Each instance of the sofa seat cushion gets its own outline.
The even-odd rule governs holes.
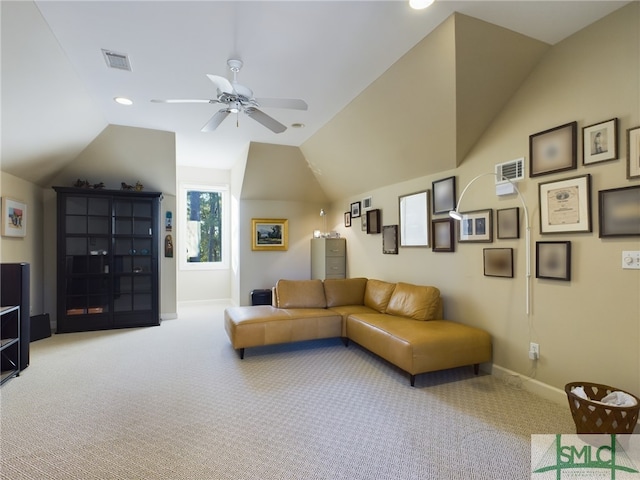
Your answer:
[[[340,306],[331,307],[330,310],[341,315],[343,321],[342,336],[347,338],[346,327],[346,321],[349,315],[353,314],[357,314],[378,313],[377,311],[371,308],[364,305],[344,305]]]
[[[385,313],[392,315],[400,316],[423,321],[427,320],[442,319],[442,305],[439,288],[431,286],[421,286],[398,282],[391,296]]]
[[[324,279],[324,287],[327,306],[329,308],[346,305],[364,305],[364,300],[365,290],[367,283],[367,278],[350,278],[346,279]]]
[[[227,308],[224,313],[225,329],[235,349],[316,339],[338,337],[342,336],[342,315],[323,308],[281,309],[265,305],[263,306],[244,306]]]
[[[280,279],[276,285],[276,306],[283,309],[294,308],[325,308],[327,307],[323,284],[322,280],[317,279],[311,280],[286,280]]]
[[[421,373],[491,361],[491,340],[488,333],[477,328],[446,320],[434,320],[426,322],[385,314],[352,314],[347,319],[346,332],[348,338],[413,375]]]

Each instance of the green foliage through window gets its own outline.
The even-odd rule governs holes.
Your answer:
[[[187,243],[187,263],[222,262],[222,192],[187,190]]]

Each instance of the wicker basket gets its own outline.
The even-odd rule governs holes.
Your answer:
[[[572,393],[571,389],[580,386],[584,387],[585,392],[589,399],[599,401],[610,393],[621,390],[609,386],[585,382],[571,382],[564,387],[567,395],[570,408],[578,434],[631,434],[636,426],[640,409],[640,398],[630,394],[637,402],[635,406],[629,407],[623,407],[607,405],[584,399]]]

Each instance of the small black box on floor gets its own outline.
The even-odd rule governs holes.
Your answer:
[[[251,299],[252,305],[272,305],[272,289],[256,289],[251,291]]]
[[[46,338],[51,336],[50,318],[48,313],[30,317],[31,328],[30,337],[30,342],[36,341],[41,339]]]

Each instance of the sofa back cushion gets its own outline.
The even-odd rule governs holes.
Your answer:
[[[389,301],[386,311],[387,314],[395,315],[423,321],[438,319],[442,319],[442,303],[439,289],[432,286],[420,286],[399,282],[393,292]]]
[[[282,308],[326,308],[326,300],[322,281],[318,279],[314,280],[285,280],[281,279],[276,283],[277,307]]]
[[[366,278],[349,278],[347,279],[324,279],[324,288],[327,306],[328,308],[347,305],[364,305],[364,297],[367,280]]]
[[[385,313],[388,304],[396,284],[373,279],[367,281],[364,298],[364,304],[369,307],[381,313]]]

